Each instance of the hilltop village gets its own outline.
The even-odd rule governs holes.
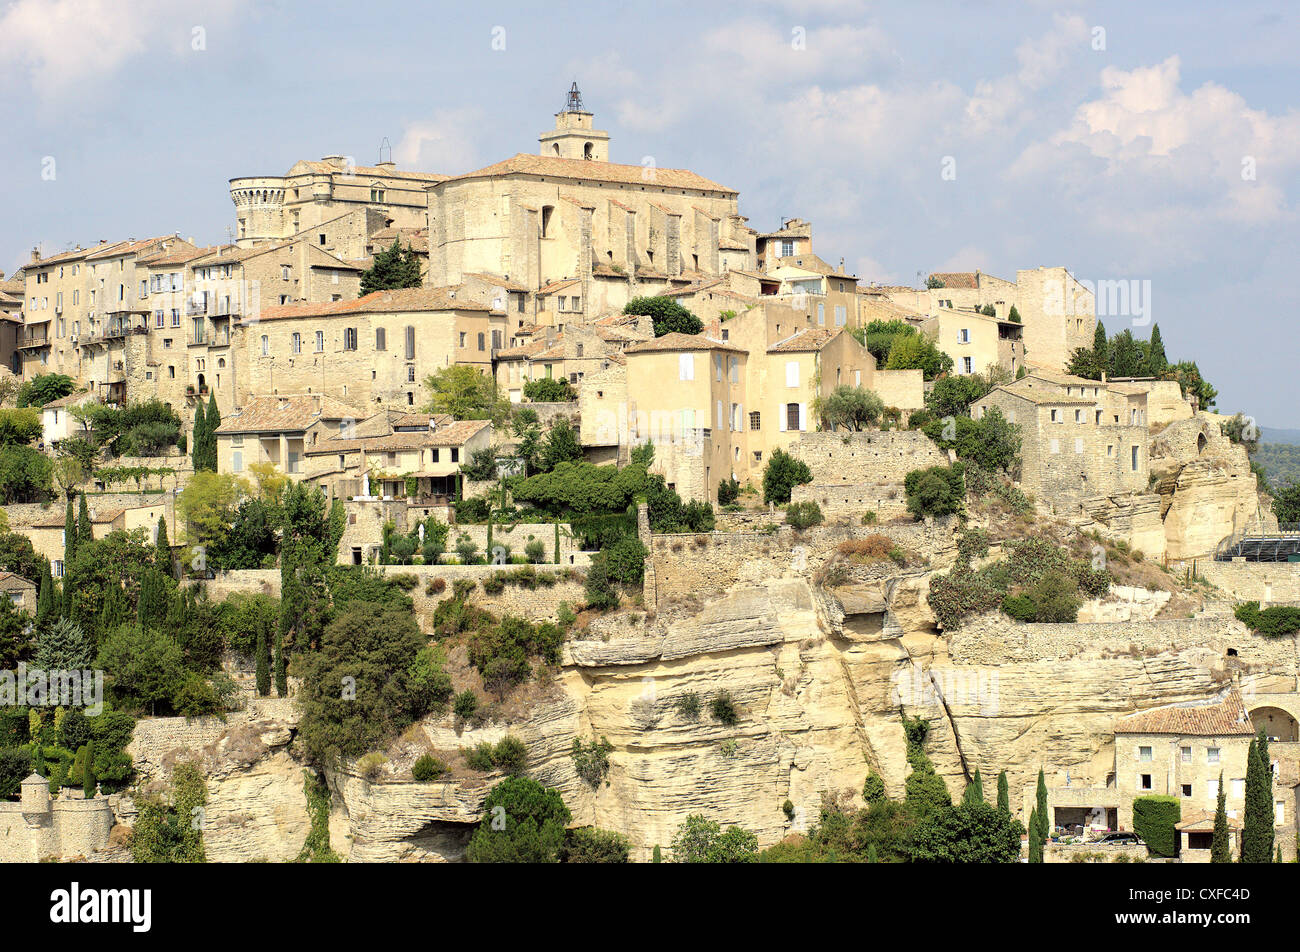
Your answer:
[[[473,171],[417,172],[336,155],[228,183],[236,215],[230,244],[204,247],[177,234],[91,242],[29,259],[0,285],[0,750],[0,861],[697,861],[1182,862],[1295,860],[1300,789],[1300,547],[1291,518],[1256,474],[1252,421],[1218,412],[1190,341],[1136,336],[1117,294],[1035,261],[1009,279],[975,272],[933,273],[918,287],[882,285],[845,270],[845,249],[814,249],[813,224],[798,217],[752,228],[734,189],[689,170],[617,162],[575,85],[536,149]],[[533,822],[491,825],[494,806]]]

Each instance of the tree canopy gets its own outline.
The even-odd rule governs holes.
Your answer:
[[[375,254],[370,268],[362,273],[359,293],[363,296],[378,290],[414,288],[422,286],[421,267],[419,258],[411,246],[402,247],[399,239],[395,238],[391,247]]]
[[[674,298],[663,296],[635,297],[626,304],[623,310],[624,314],[650,316],[653,322],[655,337],[661,337],[669,333],[698,334],[703,330],[702,322]]]

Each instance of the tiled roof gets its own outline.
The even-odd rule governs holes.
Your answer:
[[[323,419],[330,420],[363,419],[363,413],[328,396],[307,394],[309,395],[275,395],[254,397],[246,405],[222,420],[217,432],[223,434],[300,431]]]
[[[463,276],[478,278],[495,286],[499,286],[507,291],[527,293],[528,289],[527,287],[498,274],[483,272],[468,272]]]
[[[34,582],[9,571],[0,571],[0,590],[9,591],[24,589],[28,587],[35,587]]]
[[[932,273],[930,277],[941,281],[946,289],[978,289],[978,272],[962,272],[960,273]]]
[[[563,280],[552,282],[538,289],[537,294],[542,295],[550,294],[555,292],[569,288],[571,286],[579,283],[578,279],[563,279]]]
[[[716,183],[687,170],[664,168],[654,168],[650,177],[643,165],[630,165],[520,153],[511,158],[478,170],[449,178],[448,182],[513,174],[526,174],[582,181],[596,181],[639,186],[652,190],[673,189],[688,189],[735,194],[735,190]]]
[[[127,511],[123,508],[111,508],[113,509],[97,510],[91,513],[91,522],[97,524],[112,524]],[[54,515],[50,514],[40,521],[32,523],[32,528],[63,528],[65,524],[65,514]],[[149,506],[141,506],[136,508],[152,508]]]
[[[701,334],[689,335],[673,332],[657,338],[632,345],[624,350],[625,354],[656,352],[691,351],[705,351],[718,350],[745,353],[743,349],[712,339]]]
[[[1095,405],[1095,401],[1083,397],[1067,396],[1063,393],[1025,386],[1021,380],[1012,384],[995,387],[995,392],[999,390],[1037,405]]]
[[[51,401],[43,405],[40,409],[56,409],[68,406],[77,405],[89,399],[95,399],[95,395],[87,391],[79,391]]]
[[[409,432],[397,432],[382,436],[345,438],[337,436],[320,442],[304,451],[305,456],[314,456],[358,450],[381,452],[430,447],[463,445],[488,426],[491,422],[483,420],[463,420],[440,426],[433,431]]]
[[[153,254],[138,258],[136,263],[141,266],[154,267],[187,263],[196,259],[209,256],[217,253],[221,250],[221,246],[209,246],[200,248],[185,248],[177,250],[161,250]]]
[[[1199,832],[1212,832],[1215,824],[1215,811],[1201,810],[1196,810],[1183,815],[1181,821],[1175,824],[1175,828],[1180,831]],[[1242,822],[1238,817],[1226,817],[1229,830],[1241,830],[1243,826]]]
[[[540,353],[552,345],[553,341],[542,339],[518,346],[500,349],[495,353],[495,359],[502,360],[526,359]]]
[[[1168,734],[1198,736],[1249,736],[1255,733],[1238,692],[1230,688],[1215,697],[1171,704],[1136,713],[1120,719],[1115,728],[1116,734]]]
[[[457,310],[490,312],[490,305],[478,303],[466,298],[454,298],[449,295],[457,289],[455,287],[438,288],[413,288],[376,291],[356,299],[331,302],[311,302],[263,307],[259,319],[263,321],[292,318],[318,317],[359,313],[378,313]]]
[[[351,173],[357,176],[386,177],[428,182],[438,182],[448,179],[447,175],[409,171],[402,171],[389,167],[365,166],[339,167],[323,161],[302,160],[295,164],[284,177],[307,173],[346,174]]]
[[[171,240],[179,240],[179,235],[172,234],[136,241],[128,240],[94,250],[86,256],[86,260],[115,257],[131,254],[136,254],[164,241]]]
[[[774,344],[768,348],[768,353],[798,352],[815,352],[820,350],[839,333],[815,327],[801,329],[794,334]]]

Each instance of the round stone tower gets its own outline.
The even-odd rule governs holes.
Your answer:
[[[29,819],[50,813],[51,808],[49,790],[49,783],[46,779],[34,773],[21,782],[21,805],[22,813]]]

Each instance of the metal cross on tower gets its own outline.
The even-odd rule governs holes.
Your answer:
[[[567,101],[563,112],[585,112],[581,95],[575,80],[572,84],[567,96]]]

